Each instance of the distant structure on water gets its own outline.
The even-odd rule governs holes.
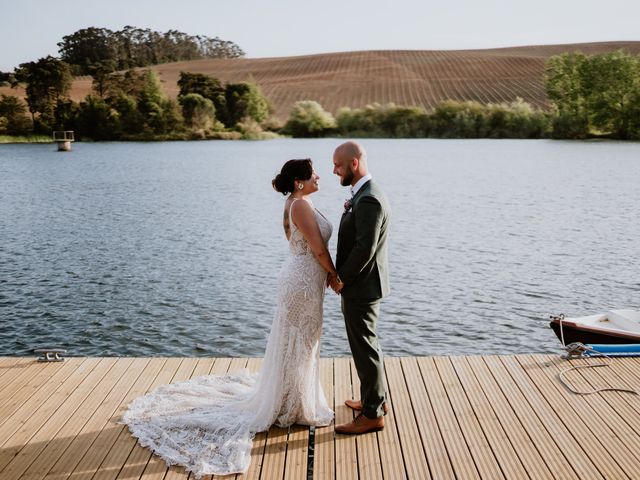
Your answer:
[[[58,147],[58,151],[71,151],[71,143],[75,141],[74,136],[74,131],[53,131],[53,141],[57,143]]]

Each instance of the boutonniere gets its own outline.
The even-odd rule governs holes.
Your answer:
[[[352,207],[352,198],[350,198],[346,200],[344,204],[344,213],[346,213],[350,211]]]

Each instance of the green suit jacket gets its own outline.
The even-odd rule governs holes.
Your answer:
[[[374,299],[380,299],[390,293],[389,283],[387,245],[387,233],[390,217],[390,209],[385,195],[371,179],[361,187],[351,201],[351,208],[343,213],[339,227],[336,266],[338,273],[344,284],[342,292],[343,298]]]

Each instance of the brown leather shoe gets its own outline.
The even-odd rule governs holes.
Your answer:
[[[352,422],[336,426],[335,428],[335,432],[343,434],[351,434],[355,435],[378,431],[382,430],[384,427],[384,417],[380,417],[373,419],[371,419],[360,413]]]
[[[349,399],[344,402],[346,406],[352,409],[357,411],[361,411],[362,409],[362,405],[361,400],[353,400]],[[386,403],[386,401],[383,405],[383,411],[384,415],[387,415],[388,411],[388,407]]]

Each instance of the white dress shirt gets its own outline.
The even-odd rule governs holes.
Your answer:
[[[351,187],[351,192],[352,198],[366,182],[372,179],[372,175],[370,174],[366,174],[368,175],[363,176],[356,184]]]

